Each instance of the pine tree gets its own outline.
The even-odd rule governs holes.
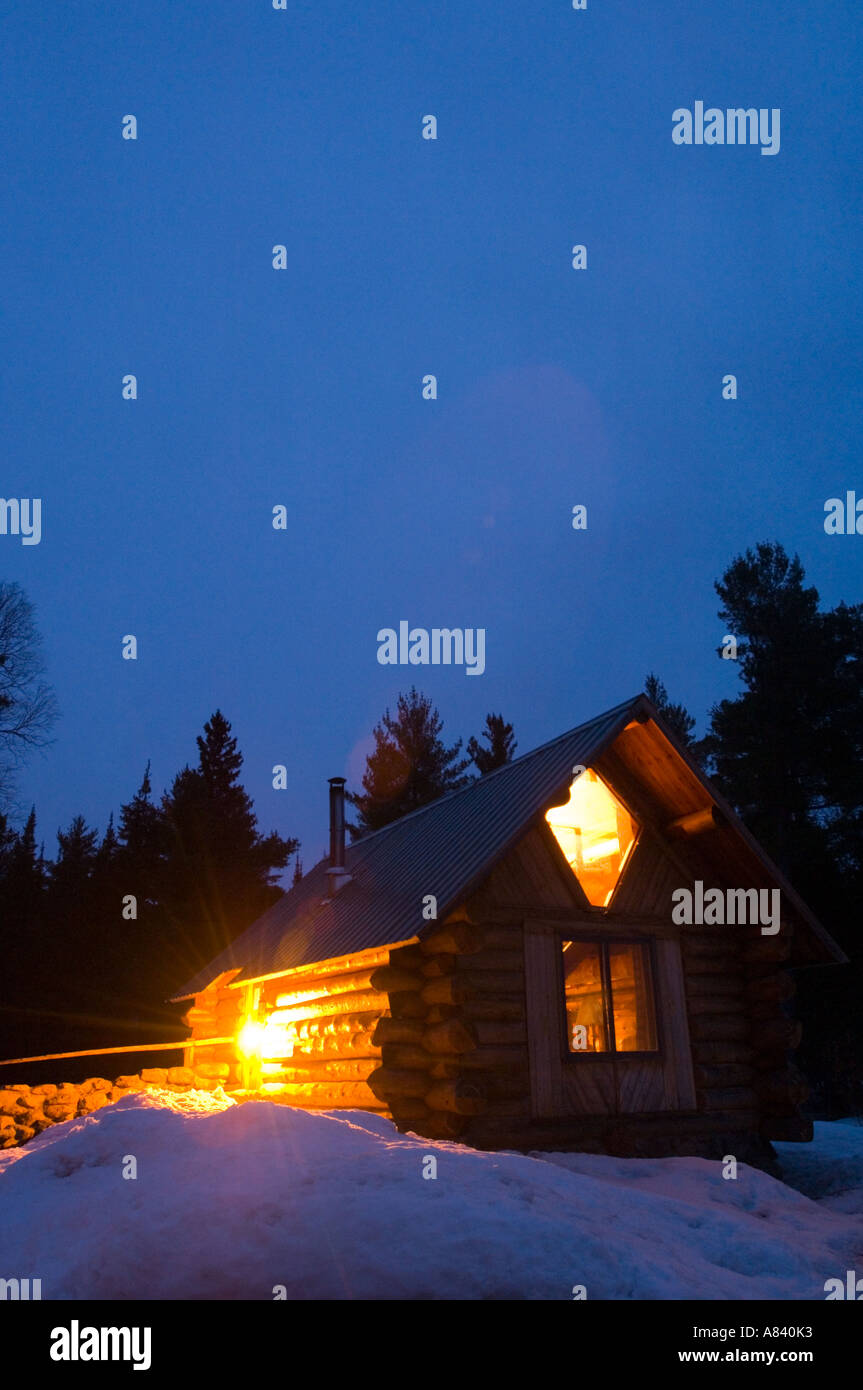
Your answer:
[[[702,745],[714,779],[786,874],[806,872],[806,860],[814,854],[823,859],[826,843],[815,833],[839,807],[835,779],[846,782],[843,762],[860,772],[860,744],[854,749],[855,704],[858,729],[862,705],[839,673],[854,650],[853,632],[844,631],[841,617],[820,614],[817,589],[804,586],[804,570],[797,555],[790,559],[780,544],[763,543],[735,559],[715,586],[722,603],[719,618],[737,638],[738,672],[744,688],[736,699],[723,699],[711,709],[711,727]],[[841,706],[841,720],[851,719],[844,732],[836,720],[836,706]],[[856,611],[859,648],[860,609]],[[855,610],[843,610],[849,620]]]
[[[139,917],[148,910],[153,911],[159,899],[166,840],[166,823],[162,807],[153,803],[150,776],[150,764],[148,761],[140,787],[131,801],[120,808],[120,859],[125,877],[124,893],[135,895]]]
[[[859,925],[859,902],[863,884],[863,604],[821,612],[816,588],[804,585],[805,573],[798,557],[790,558],[780,544],[763,543],[735,559],[715,586],[722,603],[720,619],[736,637],[742,690],[736,699],[723,699],[712,709],[710,730],[703,743],[713,778],[770,854],[852,957],[849,967],[800,973],[797,1004],[804,1024],[801,1063],[815,1086],[815,1100],[821,1113],[834,1116],[863,1108],[863,1027],[859,1005],[863,984],[863,945]]]
[[[388,708],[373,732],[376,747],[368,757],[362,783],[363,793],[347,793],[347,799],[359,812],[358,824],[349,826],[354,839],[375,831],[447,793],[467,785],[471,779],[463,775],[471,760],[459,758],[462,740],[447,748],[441,739],[442,719],[430,700],[412,687],[408,694],[399,694],[396,715],[392,716]]]
[[[671,702],[665,686],[655,674],[649,673],[645,682],[645,693],[682,744],[696,752],[695,743],[692,734],[696,722],[683,705]]]
[[[502,715],[489,713],[480,737],[486,740],[489,748],[483,748],[477,739],[471,736],[468,742],[466,751],[481,775],[485,775],[512,760],[514,752],[517,746],[512,725],[505,722]]]
[[[35,928],[40,921],[46,882],[44,865],[36,847],[36,807],[32,807],[20,836],[7,832],[3,871],[3,891],[4,913],[15,925],[15,930],[19,937]]]
[[[259,833],[252,802],[239,780],[243,760],[227,719],[217,709],[198,738],[199,763],[196,769],[187,767],[178,774],[162,803],[167,833],[163,901],[174,933],[172,963],[179,970],[193,970],[214,956],[281,895],[276,875],[299,846],[296,839]]]
[[[40,1050],[41,1040],[38,1033],[38,1015],[33,1012],[32,1001],[40,999],[39,982],[51,953],[44,922],[46,886],[45,866],[36,846],[36,815],[33,807],[22,832],[17,835],[0,815],[0,977],[0,1057]]]

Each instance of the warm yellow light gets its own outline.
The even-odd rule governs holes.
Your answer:
[[[617,836],[609,836],[596,841],[591,845],[585,847],[582,852],[583,861],[587,863],[606,858],[610,855],[620,853],[620,844]]]
[[[546,814],[546,819],[590,903],[602,907],[609,903],[637,835],[637,826],[610,789],[592,769],[588,769],[572,781],[568,803],[550,809]]]
[[[250,1018],[245,1021],[238,1034],[237,1041],[237,1048],[241,1055],[247,1058],[257,1057],[261,1055],[265,1036],[265,1029],[263,1025]]]
[[[265,1024],[251,1017],[245,1020],[238,1034],[237,1041],[238,1052],[244,1057],[251,1059],[281,1058],[292,1055],[293,1043],[288,1038],[287,1025],[271,1016]]]

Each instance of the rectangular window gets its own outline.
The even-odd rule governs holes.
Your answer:
[[[572,940],[562,942],[564,983],[568,1051],[573,1054],[653,1052],[658,1051],[655,1011],[649,949],[645,943],[604,943]]]

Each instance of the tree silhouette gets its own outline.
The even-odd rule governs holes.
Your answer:
[[[649,673],[645,681],[645,693],[683,745],[696,751],[695,744],[692,734],[696,722],[683,705],[671,702],[665,686],[655,674]]]
[[[0,804],[8,806],[12,796],[15,773],[29,751],[45,745],[57,712],[54,696],[43,678],[44,668],[41,651],[41,639],[35,627],[33,608],[20,586],[14,583],[0,583]]]
[[[505,722],[502,715],[489,713],[486,717],[485,726],[480,735],[488,744],[488,748],[483,748],[477,739],[471,735],[467,745],[467,753],[479,771],[480,775],[484,775],[511,761],[517,745],[512,725]]]
[[[171,954],[179,969],[196,969],[224,947],[281,895],[276,873],[297,849],[299,841],[274,834],[260,835],[251,800],[239,780],[243,760],[227,719],[217,709],[197,740],[199,759],[197,768],[186,767],[178,774],[161,804],[166,826],[166,849],[162,891],[164,904],[173,932]]]
[[[368,758],[362,782],[363,793],[347,793],[347,799],[359,812],[358,824],[349,826],[354,840],[377,830],[443,795],[466,785],[471,780],[463,775],[471,760],[459,758],[462,740],[447,748],[441,737],[443,725],[440,715],[429,699],[412,687],[408,694],[399,694],[395,717],[388,709],[374,731],[375,748]]]

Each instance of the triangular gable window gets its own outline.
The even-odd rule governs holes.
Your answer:
[[[573,779],[568,802],[546,812],[546,819],[590,903],[596,906],[606,906],[611,898],[636,839],[639,827],[601,778],[590,768]]]

